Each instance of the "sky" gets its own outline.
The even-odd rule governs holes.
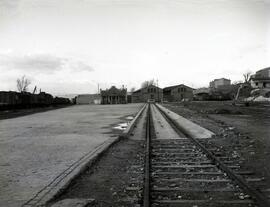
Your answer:
[[[99,87],[104,89],[114,85],[119,87],[123,85],[129,89],[133,87],[138,89],[143,81],[151,79],[158,80],[159,87],[164,87],[183,83],[194,88],[208,86],[211,80],[224,77],[236,81],[243,79],[242,74],[248,72],[255,72],[260,69],[270,66],[270,0],[56,0],[0,0],[0,90],[16,90],[16,79],[24,75],[31,80],[30,91],[36,86],[44,91],[57,95],[61,94],[96,93]]]

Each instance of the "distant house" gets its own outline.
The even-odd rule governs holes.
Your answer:
[[[101,104],[126,104],[127,102],[127,89],[124,88],[118,89],[114,86],[113,85],[110,89],[102,90],[100,91],[101,95]]]
[[[209,87],[212,89],[218,89],[220,87],[231,85],[231,80],[225,78],[221,78],[219,79],[215,79],[209,83]]]
[[[80,94],[82,95],[78,95],[76,98],[76,104],[100,104],[101,100],[101,96],[98,94]]]
[[[197,100],[210,100],[211,98],[211,93],[210,88],[206,88],[204,87],[205,88],[200,88],[193,91],[194,99]]]
[[[234,99],[237,94],[238,88],[239,88],[241,84],[235,84],[231,85],[222,85],[220,86],[216,89],[211,92],[214,93],[218,93],[220,95],[220,99],[225,100],[230,100]]]
[[[127,92],[127,103],[132,103],[132,92]]]
[[[148,102],[146,101],[152,100],[150,101],[161,102],[163,99],[163,90],[160,88],[156,86],[152,85],[145,87],[133,92],[131,96],[132,102],[133,103]]]
[[[177,85],[163,88],[163,99],[164,101],[173,102],[181,101],[185,99],[192,100],[193,98],[193,91],[194,89],[183,84],[179,84],[181,85]]]
[[[232,85],[230,80],[231,79],[221,78],[219,79],[215,79],[209,83],[210,95],[210,100],[232,100],[236,96],[237,90],[239,86],[235,85],[236,84]]]
[[[256,72],[256,74],[251,76],[250,81],[251,79],[251,86],[254,88],[270,88],[270,67],[267,67],[269,68],[262,69]]]
[[[231,100],[236,96],[238,87],[240,86],[236,85],[225,85],[221,86],[221,85],[217,88],[201,88],[194,90],[194,99],[197,100]]]

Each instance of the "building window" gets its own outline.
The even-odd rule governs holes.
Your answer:
[[[266,87],[266,83],[264,81],[263,85],[264,89]]]

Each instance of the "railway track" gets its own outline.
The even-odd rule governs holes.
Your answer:
[[[265,207],[270,206],[266,197],[249,184],[259,185],[263,180],[252,175],[252,172],[242,169],[238,160],[232,160],[225,157],[217,156],[197,140],[184,135],[165,114],[164,114],[153,104],[151,104],[148,111],[146,127],[146,147],[144,172],[143,195],[143,207],[153,206],[157,207],[178,206],[192,207],[217,206],[231,207],[254,206]],[[166,133],[172,135],[172,137],[165,136]]]

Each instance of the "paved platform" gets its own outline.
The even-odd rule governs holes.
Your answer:
[[[162,115],[157,108],[153,105],[151,105],[152,118],[155,131],[156,137],[158,139],[172,139],[179,138],[179,136]],[[185,137],[184,135],[180,138],[184,138]]]
[[[75,106],[31,115],[17,118],[0,121],[0,206],[11,207],[20,206],[27,201],[62,172],[90,151],[111,138],[116,136],[117,132],[112,130],[112,126],[124,121],[124,117],[135,114],[142,106],[142,104],[129,104],[125,105],[87,105]]]
[[[195,123],[177,114],[163,106],[159,104],[157,104],[158,108],[166,114],[170,119],[174,121],[178,128],[185,134],[191,137],[198,139],[203,139],[212,138],[215,134],[211,131],[207,129],[202,127]]]

